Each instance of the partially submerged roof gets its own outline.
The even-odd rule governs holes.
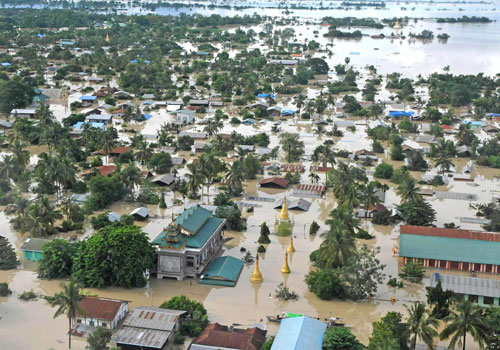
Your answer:
[[[131,311],[125,320],[123,324],[125,326],[145,328],[159,330],[165,330],[170,331],[174,329],[175,325],[178,321],[180,316],[186,313],[186,311],[180,310],[175,310],[149,307],[145,306],[140,306]]]
[[[272,346],[270,350],[321,350],[323,341],[324,334],[327,328],[327,324],[318,320],[305,316],[300,317],[293,317],[282,320]]]
[[[28,238],[25,242],[21,247],[20,249],[23,251],[29,251],[42,252],[42,248],[45,244],[50,242],[52,240],[47,239],[35,238]]]
[[[141,208],[137,208],[131,212],[131,215],[137,215],[143,218],[144,218],[148,217],[151,210],[149,208],[143,207],[139,207]]]
[[[262,179],[258,184],[262,187],[273,187],[271,186],[285,188],[289,185],[289,181],[284,178],[278,177],[272,177],[270,178]]]
[[[293,200],[287,199],[287,208],[290,210],[297,210],[308,211],[311,205],[311,202],[301,198],[297,199]],[[283,204],[283,199],[278,199],[275,204],[274,209],[281,209]]]
[[[175,182],[175,176],[174,176],[170,174],[162,174],[164,175],[160,175],[154,178],[152,181],[153,182],[157,184],[169,186],[170,185],[174,182]]]
[[[444,290],[451,290],[455,293],[465,295],[476,295],[496,298],[500,298],[500,280],[488,279],[468,276],[446,275],[438,273],[431,274],[430,283],[431,287],[436,287],[438,281],[441,281],[443,291]]]
[[[243,261],[239,259],[229,256],[225,256],[216,258],[211,262],[203,272],[200,279],[199,279],[198,283],[203,284],[219,285],[224,286],[229,286],[233,287],[236,283],[243,267]]]

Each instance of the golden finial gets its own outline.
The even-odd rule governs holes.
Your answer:
[[[105,41],[109,43],[110,42],[109,33],[107,33],[106,36]]]
[[[287,211],[286,195],[283,200],[282,208],[281,210],[280,217],[280,221],[287,221],[289,220],[288,209]]]
[[[281,270],[282,273],[288,274],[290,273],[290,269],[288,263],[288,254],[286,251],[285,257],[285,261],[283,266]]]
[[[293,237],[290,237],[290,243],[287,250],[290,253],[292,253],[296,251],[293,244]]]
[[[259,269],[259,255],[257,254],[255,263],[255,267],[250,279],[251,282],[259,283],[263,282],[263,278],[261,273]]]

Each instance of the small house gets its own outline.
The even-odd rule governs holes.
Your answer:
[[[191,99],[189,102],[190,105],[193,106],[199,106],[208,107],[209,105],[209,100],[203,99]]]
[[[78,335],[79,331],[79,325],[83,325],[92,327],[96,327],[100,326],[112,330],[117,327],[120,322],[125,318],[128,313],[128,301],[91,296],[87,296],[79,302],[79,306],[82,312],[82,314],[77,308],[76,313],[76,322],[72,333]],[[81,327],[81,330],[88,327]]]
[[[231,327],[221,325],[217,323],[213,323],[208,325],[203,331],[201,335],[193,340],[188,350],[214,350],[218,349],[237,350],[260,350],[266,339],[266,335],[267,331],[257,328],[238,329]],[[294,349],[292,348],[281,348],[281,350],[290,349]]]
[[[286,206],[288,210],[308,211],[312,203],[302,198],[298,198],[300,199],[296,199],[292,200],[286,199]],[[283,199],[278,199],[275,204],[274,209],[282,209],[283,203]]]
[[[181,317],[187,312],[180,310],[174,310],[142,306],[133,310],[124,321],[122,327],[116,331],[112,339],[120,349],[135,350],[154,350],[165,349],[168,343],[172,343],[175,332],[179,330]]]
[[[176,177],[170,174],[164,174],[159,176],[158,176],[152,180],[152,182],[160,186],[170,186],[173,182],[174,184]]]
[[[229,256],[225,256],[216,258],[211,262],[203,272],[198,281],[198,283],[203,284],[234,287],[236,284],[244,264],[242,260]]]
[[[500,129],[496,127],[493,125],[487,125],[483,127],[483,131],[487,133],[498,133],[500,130]]]
[[[111,156],[116,157],[120,156],[120,155],[125,153],[133,151],[131,147],[127,147],[121,146],[119,147],[117,147],[110,151],[109,154]]]
[[[12,117],[27,118],[34,119],[38,111],[37,109],[33,108],[29,108],[25,109],[15,109],[11,110],[10,115]]]
[[[130,215],[132,215],[133,216],[135,220],[142,221],[149,217],[150,212],[151,210],[145,207],[141,207],[133,210]]]
[[[194,123],[195,119],[195,112],[190,110],[178,110],[171,113],[176,116],[175,117],[176,122],[184,124],[189,124]]]
[[[89,122],[102,123],[107,124],[111,124],[113,119],[111,118],[114,118],[110,115],[98,114],[91,114],[86,117],[86,121]]]
[[[40,261],[43,255],[43,245],[51,241],[47,239],[35,238],[28,238],[25,242],[21,247],[20,250],[23,251],[23,257],[25,260],[36,261]]]
[[[122,90],[121,90],[114,92],[113,95],[115,98],[122,99],[131,99],[135,96],[134,95],[129,93]]]
[[[305,316],[282,319],[280,326],[274,340],[271,350],[283,350],[287,349],[304,350],[322,350],[323,339],[327,326],[327,324],[316,319]]]
[[[293,191],[293,195],[295,196],[302,197],[306,197],[321,198],[326,191],[326,187],[322,185],[312,184],[297,184]]]
[[[91,104],[96,104],[98,103],[97,96],[82,96],[81,95],[80,100],[82,103]]]
[[[268,188],[280,188],[284,189],[288,187],[289,181],[283,178],[279,177],[272,177],[270,178],[262,179],[259,183],[259,187]]]

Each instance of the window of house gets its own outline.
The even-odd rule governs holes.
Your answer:
[[[468,297],[468,301],[472,302],[473,303],[477,303],[478,301],[478,296],[476,295],[469,295]]]
[[[486,305],[492,305],[494,302],[494,298],[492,297],[488,297],[486,295],[483,299],[483,303]]]
[[[81,319],[77,319],[77,323],[81,324],[82,322],[82,320]]]
[[[445,269],[446,267],[446,262],[448,261],[444,260],[441,260],[439,263],[440,268],[441,268]]]
[[[101,323],[101,324],[103,327],[107,327],[107,323],[103,323],[105,322]]]
[[[192,257],[187,257],[187,266],[189,267],[193,267],[194,265],[194,258]]]
[[[462,270],[467,271],[469,271],[469,263],[465,262],[463,263],[462,264]]]
[[[458,262],[454,261],[451,261],[450,264],[450,269],[457,270],[458,270]]]
[[[486,272],[491,273],[492,271],[492,265],[490,264],[486,264],[485,269]]]
[[[429,259],[428,262],[428,266],[431,267],[435,267],[435,259]]]
[[[480,272],[481,270],[481,264],[475,263],[474,266],[473,270],[477,272]]]

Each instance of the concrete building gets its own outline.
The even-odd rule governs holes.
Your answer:
[[[198,206],[187,209],[181,214],[153,240],[153,244],[157,246],[157,278],[174,278],[181,280],[187,277],[195,278],[202,273],[205,268],[212,260],[223,244],[223,230],[226,220],[214,217],[210,211]]]
[[[128,301],[91,296],[87,296],[78,303],[83,313],[83,314],[76,310],[76,322],[74,330],[78,331],[80,325],[95,327],[101,326],[113,330],[125,318],[128,313]]]

